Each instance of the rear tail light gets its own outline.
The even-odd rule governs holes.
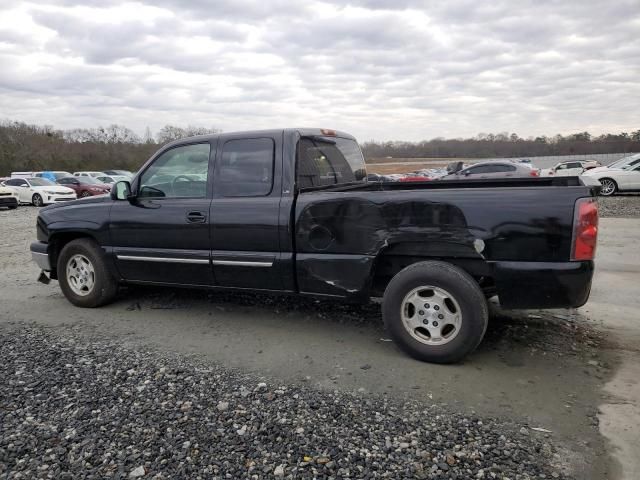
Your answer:
[[[598,228],[598,205],[595,199],[589,198],[582,198],[577,200],[575,207],[572,249],[571,259],[577,261],[592,260],[595,256]]]
[[[530,176],[534,177],[538,177],[539,175],[539,170],[535,169],[532,169],[530,172]]]

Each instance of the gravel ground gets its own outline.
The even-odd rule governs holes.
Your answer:
[[[0,478],[252,478],[423,478],[446,479],[488,478],[511,479],[566,478],[565,474],[552,466],[562,460],[545,434],[524,426],[493,419],[448,412],[440,405],[315,390],[304,386],[275,384],[262,378],[239,373],[197,359],[131,346],[95,335],[89,337],[67,326],[64,330],[12,325],[0,327]]]
[[[626,194],[624,195],[618,195],[610,197],[599,197],[599,208],[600,216],[605,217],[615,217],[640,218],[640,195]]]

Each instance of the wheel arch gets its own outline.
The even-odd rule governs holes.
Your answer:
[[[471,246],[459,243],[447,242],[422,242],[418,244],[414,242],[403,242],[387,246],[378,252],[371,268],[369,282],[369,292],[371,297],[381,297],[392,278],[403,269],[415,263],[432,260],[447,262],[460,268],[473,277],[487,296],[495,295],[495,284],[493,276],[493,270],[483,257]]]
[[[61,232],[56,232],[51,234],[48,241],[49,245],[48,250],[51,267],[51,278],[56,279],[58,278],[57,271],[57,264],[60,253],[67,244],[74,240],[84,238],[94,240],[97,244],[97,240],[94,236],[87,232],[79,231],[65,231]]]

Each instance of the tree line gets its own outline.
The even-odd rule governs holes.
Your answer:
[[[192,126],[184,127],[166,125],[154,136],[148,128],[142,138],[129,128],[119,125],[86,129],[59,130],[47,125],[43,126],[3,120],[0,124],[0,176],[7,176],[13,171],[59,170],[67,171],[117,169],[137,170],[161,145],[176,139],[199,134],[218,133],[219,129]],[[419,142],[365,142],[362,146],[366,159],[391,157],[400,158],[457,158],[521,157],[549,155],[640,152],[640,129],[630,133],[608,134],[593,136],[586,132],[564,136],[560,135],[523,138],[514,133],[480,134],[473,138],[463,139],[436,138]]]
[[[391,157],[400,158],[499,158],[544,156],[551,155],[573,155],[640,152],[640,129],[630,133],[608,134],[594,136],[587,132],[582,132],[564,136],[559,134],[551,137],[545,136],[522,138],[515,133],[506,132],[495,134],[481,133],[474,137],[465,139],[461,138],[452,139],[436,138],[419,142],[379,142],[373,141],[365,142],[362,147],[366,159]]]
[[[163,144],[184,137],[219,132],[219,129],[189,126],[184,128],[166,124],[154,137],[148,128],[142,138],[129,128],[119,125],[86,129],[57,130],[50,126],[32,125],[20,122],[4,121],[0,123],[0,176],[7,176],[14,171],[31,171],[50,170],[65,171],[119,169],[135,171]]]

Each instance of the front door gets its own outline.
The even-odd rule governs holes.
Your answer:
[[[216,285],[222,287],[280,290],[292,288],[292,282],[287,281],[292,275],[292,253],[280,254],[280,228],[287,228],[280,225],[282,149],[282,135],[266,135],[252,138],[228,136],[220,137],[216,162],[212,204],[210,212],[211,220],[212,263]]]
[[[118,270],[124,279],[134,281],[208,286],[213,283],[210,262],[209,212],[211,203],[209,183],[211,148],[210,143],[194,143],[176,146],[161,153],[137,178],[137,197],[131,201],[116,201],[112,207],[110,221],[111,240]]]

